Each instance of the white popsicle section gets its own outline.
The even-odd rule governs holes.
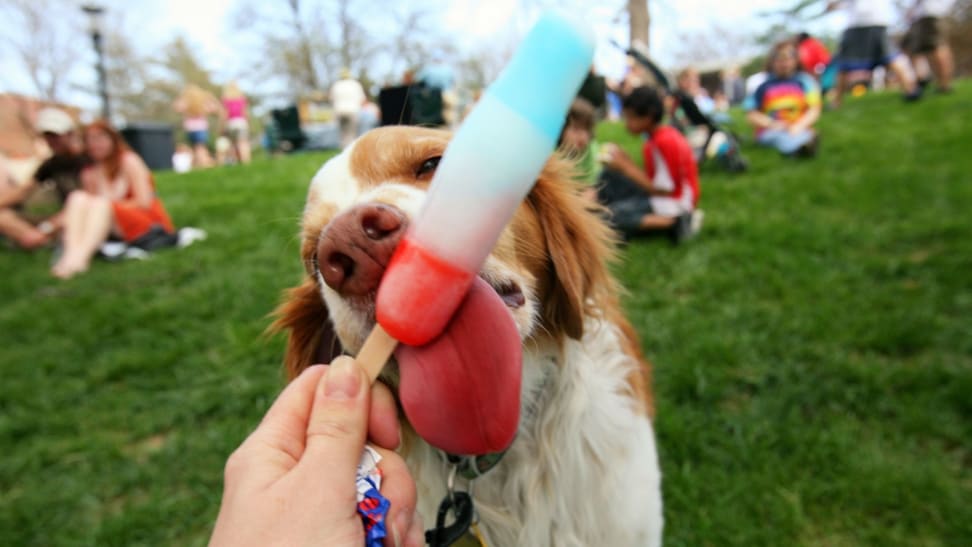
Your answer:
[[[428,197],[424,209],[411,234],[416,241],[428,250],[466,271],[478,271],[503,228],[507,224],[552,152],[552,141],[534,125],[491,94],[484,94],[476,108],[464,122],[462,131],[477,138],[455,138],[437,168],[436,178],[449,183],[439,185]]]

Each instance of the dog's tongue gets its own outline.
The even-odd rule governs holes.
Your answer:
[[[431,444],[449,453],[459,455],[478,455],[502,451],[510,445],[515,435],[519,419],[522,359],[520,339],[512,315],[498,294],[485,282],[477,277],[467,295],[443,333],[431,342],[421,347],[400,345],[395,353],[400,369],[399,395],[405,414],[418,434]]]

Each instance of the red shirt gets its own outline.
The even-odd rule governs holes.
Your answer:
[[[803,70],[811,74],[819,75],[823,73],[826,67],[830,62],[831,56],[825,45],[817,39],[811,37],[804,40],[798,45],[798,56]]]
[[[682,195],[686,186],[691,189],[693,197],[693,206],[697,205],[700,194],[698,171],[691,146],[680,132],[671,126],[664,125],[656,128],[645,142],[642,149],[645,169],[649,178],[653,180],[655,175],[655,168],[653,150],[657,149],[664,160],[674,184],[674,189],[671,197],[678,200]]]

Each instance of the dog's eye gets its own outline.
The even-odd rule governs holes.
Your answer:
[[[416,178],[423,178],[430,177],[435,171],[442,156],[437,156],[425,160],[419,167],[416,172]]]

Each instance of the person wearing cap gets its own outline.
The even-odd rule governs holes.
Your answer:
[[[48,244],[62,225],[62,209],[68,195],[79,187],[80,173],[86,163],[73,118],[63,110],[48,107],[39,111],[35,125],[36,131],[41,134],[52,153],[37,169],[32,177],[22,185],[16,186],[6,181],[0,181],[0,234],[9,238],[25,249],[35,249]]]

